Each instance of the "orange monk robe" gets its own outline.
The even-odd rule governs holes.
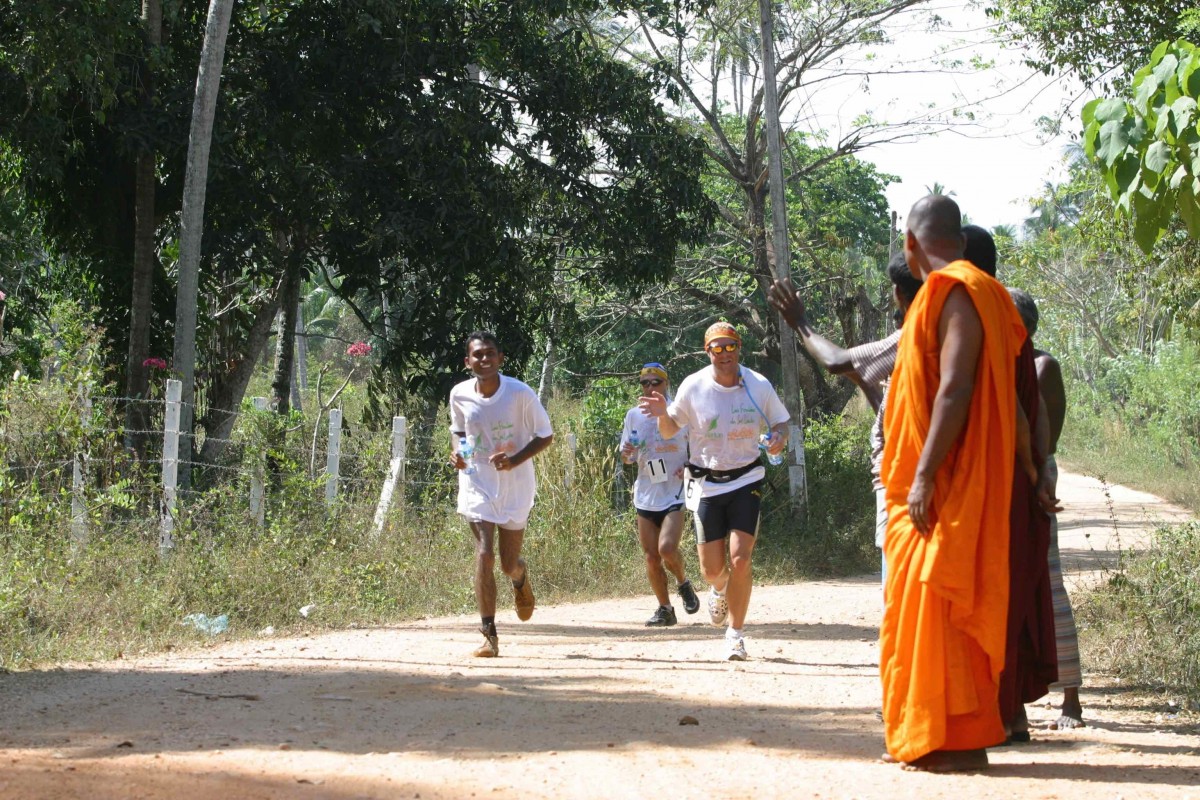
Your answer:
[[[889,517],[885,545],[888,568],[881,639],[881,667],[887,752],[906,763],[936,750],[970,750],[999,744],[1005,737],[998,706],[998,683],[1005,660],[1009,582],[1008,565],[1009,527],[1016,426],[1015,363],[1026,331],[1005,287],[966,261],[957,261],[931,274],[907,314],[889,391],[882,470]],[[933,404],[940,382],[938,329],[941,313],[950,291],[959,285],[966,289],[982,322],[983,338],[969,414],[963,430],[937,472],[930,511],[932,531],[927,538],[916,530],[908,514],[907,498],[929,430]]]

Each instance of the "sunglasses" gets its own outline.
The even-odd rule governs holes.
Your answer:
[[[656,379],[639,380],[639,384],[643,387],[652,386],[658,386],[662,384],[664,380],[655,378]]]
[[[711,353],[716,354],[724,352],[733,352],[739,349],[739,344],[735,343],[729,343],[731,344],[719,345],[713,345],[707,348],[708,352]]]

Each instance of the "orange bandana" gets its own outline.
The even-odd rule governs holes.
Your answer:
[[[711,325],[706,331],[704,337],[704,345],[706,349],[712,340],[722,338],[730,338],[740,343],[742,338],[732,324],[724,321],[719,321]]]

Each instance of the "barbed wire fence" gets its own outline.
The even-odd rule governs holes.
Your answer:
[[[98,528],[134,519],[157,532],[157,546],[164,555],[176,547],[179,521],[215,495],[237,497],[249,522],[261,529],[268,525],[273,502],[287,502],[275,484],[283,473],[304,478],[326,516],[351,514],[368,519],[371,536],[383,535],[388,528],[426,515],[454,513],[457,473],[448,465],[449,433],[435,420],[394,416],[390,430],[372,431],[361,425],[348,425],[340,408],[333,408],[316,423],[300,415],[281,417],[271,410],[267,398],[253,398],[243,411],[204,410],[210,418],[221,414],[237,416],[228,439],[207,438],[201,430],[191,449],[180,446],[187,433],[180,429],[183,407],[180,381],[166,380],[160,398],[79,397],[75,403],[61,403],[50,412],[8,414],[0,423],[0,521],[48,529],[65,528],[74,549],[84,550]],[[560,457],[538,462],[539,486],[554,490],[574,491],[580,444],[574,431],[555,436]],[[601,487],[618,512],[627,491],[620,468],[608,474],[611,484]],[[151,421],[145,430],[128,430],[123,424],[127,404],[144,404],[142,418]],[[142,438],[146,452],[137,455],[126,445],[134,434]],[[180,453],[216,452],[217,458],[183,457]],[[188,465],[191,485],[180,484],[181,466]],[[31,430],[41,421],[45,430]]]
[[[83,551],[97,532],[137,524],[165,555],[175,549],[180,521],[215,508],[244,514],[247,530],[266,529],[275,518],[296,521],[315,514],[350,520],[376,538],[395,526],[418,524],[429,516],[455,513],[456,473],[448,464],[450,437],[445,425],[432,417],[393,417],[390,430],[369,430],[366,425],[348,423],[339,407],[314,420],[297,413],[285,418],[271,410],[267,398],[251,398],[242,410],[203,409],[212,429],[229,430],[228,438],[209,437],[201,428],[191,448],[180,446],[187,433],[179,429],[183,410],[180,381],[166,380],[154,398],[80,397],[33,413],[10,413],[0,420],[0,522],[65,532],[75,550]],[[631,471],[616,457],[618,441],[590,435],[585,440],[560,420],[553,453],[536,459],[540,495],[563,493],[567,502],[589,492],[617,516],[629,512]],[[144,404],[138,419],[150,420],[145,430],[129,430],[123,425],[128,403]],[[776,488],[768,481],[763,521],[787,512],[785,502],[775,502]],[[134,453],[127,445],[135,436],[144,443],[144,453]],[[192,481],[186,486],[179,481],[184,464]]]

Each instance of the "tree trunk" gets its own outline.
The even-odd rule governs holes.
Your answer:
[[[148,357],[152,315],[152,289],[157,264],[155,203],[156,185],[156,155],[152,150],[138,153],[135,170],[135,221],[133,266],[131,280],[130,326],[124,395],[128,398],[125,410],[125,447],[141,459],[145,454],[149,416],[145,401],[148,395],[150,369],[144,364]],[[141,105],[148,108],[153,100],[154,88],[149,56],[162,45],[162,14],[160,0],[143,0],[141,19],[147,42],[147,57],[142,64]]]
[[[238,412],[247,387],[269,339],[272,325],[279,309],[279,301],[277,297],[258,310],[244,339],[226,353],[226,363],[232,363],[232,368],[215,376],[208,390],[208,403],[204,418],[199,421],[205,432],[204,444],[197,460],[204,465],[217,463],[226,447],[238,417]]]
[[[294,353],[291,371],[290,387],[291,405],[297,410],[302,410],[301,388],[305,386],[307,381],[306,368],[306,357],[305,334],[302,303],[298,300],[296,304],[295,315],[294,340]]]
[[[545,352],[541,370],[538,391],[539,402],[545,407],[553,390],[553,375],[556,357],[554,322],[554,315],[552,315],[550,329],[547,336]]]
[[[209,155],[227,34],[234,0],[211,0],[201,54],[193,107],[183,194],[174,350],[174,366],[182,383],[181,437],[179,451],[179,485],[185,488],[189,485],[192,443],[198,283]]]
[[[779,105],[776,87],[772,0],[759,0],[764,80],[764,106],[768,157],[774,251],[775,255],[774,274],[776,279],[790,278],[790,246],[781,148],[782,136],[779,121]],[[790,431],[792,442],[788,452],[790,494],[794,506],[803,510],[807,504],[807,489],[803,434],[804,404],[800,389],[799,363],[794,334],[790,326],[778,323],[781,361],[783,400],[791,416]]]
[[[279,415],[287,415],[291,407],[290,402],[295,350],[296,323],[301,281],[300,259],[302,251],[296,250],[288,255],[280,289],[280,317],[272,381],[273,405]]]

